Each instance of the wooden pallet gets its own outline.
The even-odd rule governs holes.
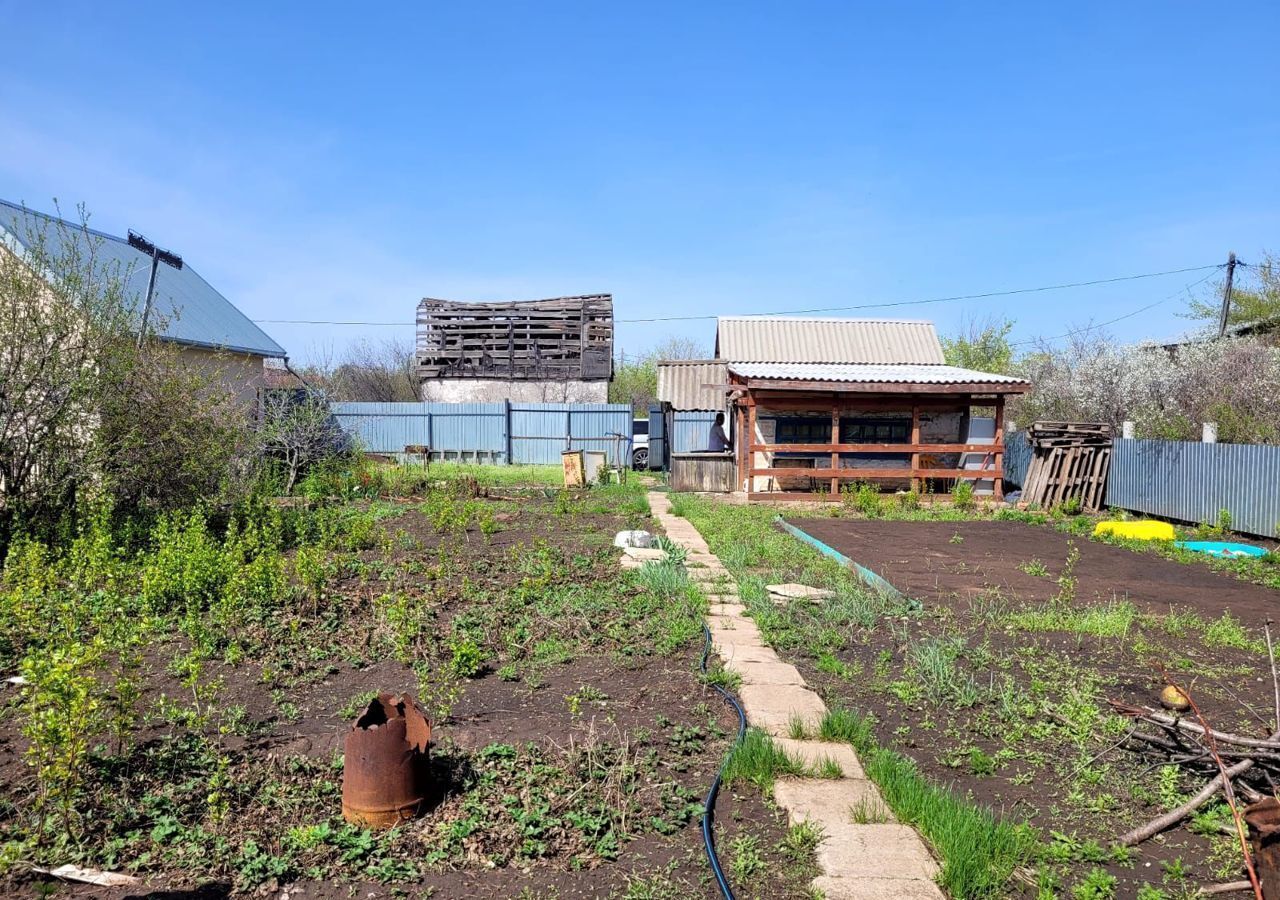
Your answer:
[[[1082,510],[1097,511],[1104,502],[1107,475],[1111,456],[1112,427],[1104,423],[1037,422],[1027,431],[1034,452],[1023,487],[1022,504],[1034,504],[1047,508],[1078,499]]]

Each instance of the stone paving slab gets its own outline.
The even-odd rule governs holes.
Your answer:
[[[774,736],[788,736],[793,718],[798,718],[808,730],[815,730],[827,711],[824,703],[815,693],[803,687],[792,685],[753,685],[743,684],[739,693],[749,721]]]
[[[910,826],[897,824],[824,824],[825,836],[817,848],[817,862],[827,876],[845,879],[872,879],[890,877],[894,879],[918,879],[930,884],[939,869],[920,838]]]
[[[780,662],[779,658],[773,649],[758,644],[734,643],[731,638],[727,640],[713,632],[712,637],[713,647],[726,665],[736,662],[754,661],[759,662]]]
[[[865,773],[852,747],[847,744],[810,740],[798,740],[790,738],[775,738],[774,743],[795,758],[807,765],[816,768],[825,760],[830,760],[839,764],[846,778],[865,778]]]
[[[758,661],[779,661],[776,652],[762,643],[757,636],[746,634],[740,631],[709,629],[713,646],[726,661],[736,659],[744,660],[751,659]]]
[[[928,880],[879,877],[875,878],[840,878],[824,875],[812,880],[811,885],[827,900],[945,900],[945,896],[936,884]]]
[[[781,661],[774,662],[752,661],[738,659],[726,664],[726,668],[740,675],[744,685],[794,685],[806,687],[806,683],[795,666]]]
[[[739,603],[725,603],[713,602],[709,604],[708,611],[711,616],[726,616],[741,617],[745,611],[746,607]]]
[[[864,778],[829,779],[785,777],[777,779],[774,788],[775,802],[787,811],[789,824],[812,820],[824,825],[853,823],[853,810],[857,810],[877,823],[895,821],[875,786]]]
[[[758,641],[760,637],[760,632],[754,620],[740,616],[708,616],[706,621],[709,629],[714,631],[734,632],[753,637]]]

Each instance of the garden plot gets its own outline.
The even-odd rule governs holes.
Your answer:
[[[898,598],[871,592],[846,569],[773,525],[777,510],[726,505],[678,496],[673,509],[691,520],[739,580],[742,601],[764,637],[835,710],[850,710],[863,724],[850,738],[897,819],[915,825],[941,860],[940,882],[953,896],[1141,897],[1145,900],[1191,896],[1199,887],[1245,877],[1225,805],[1214,801],[1177,827],[1134,847],[1117,846],[1117,837],[1186,801],[1215,772],[1213,761],[1179,766],[1124,739],[1135,722],[1116,714],[1108,702],[1157,707],[1164,674],[1189,690],[1215,729],[1263,738],[1272,731],[1272,683],[1261,626],[1280,593],[1210,570],[1017,522],[852,521],[827,517],[789,520],[888,579],[906,595]],[[826,601],[777,605],[766,585],[795,581],[834,592]]]
[[[713,896],[698,826],[703,795],[729,746],[737,721],[698,673],[705,599],[677,565],[620,573],[612,534],[649,522],[642,490],[624,486],[577,493],[501,487],[502,500],[484,496],[469,479],[406,499],[362,497],[316,505],[252,503],[226,514],[191,511],[139,534],[113,528],[108,510],[65,547],[15,543],[0,579],[0,674],[22,673],[29,685],[0,687],[0,863],[4,890],[30,894],[42,879],[31,870],[69,864],[134,874],[148,890],[206,889],[214,897],[298,885],[307,896],[568,897],[675,898]],[[424,815],[384,833],[349,825],[341,820],[341,735],[378,690],[413,691],[435,721],[431,787]],[[721,858],[743,897],[800,897],[812,873],[813,843],[789,833],[785,819],[750,791],[721,793],[719,812]],[[101,894],[101,889],[66,885],[60,892]]]
[[[1128,602],[1145,613],[1192,612],[1214,619],[1227,614],[1260,625],[1277,612],[1280,594],[1218,573],[1205,566],[1185,565],[1040,527],[1001,521],[927,522],[809,518],[791,520],[793,524],[881,576],[909,597],[954,605],[1001,595],[1027,601],[1046,601],[1060,592],[1056,580],[1073,550],[1079,557],[1073,568],[1076,600],[1092,603]]]

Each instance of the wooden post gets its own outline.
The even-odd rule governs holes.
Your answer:
[[[1233,293],[1233,283],[1234,271],[1237,265],[1237,260],[1234,252],[1229,252],[1221,311],[1218,337],[1224,337],[1228,324]],[[153,269],[153,280],[154,278],[154,267]]]
[[[840,415],[837,396],[832,394],[831,401],[832,405],[831,416],[831,442],[833,446],[840,444]],[[839,495],[839,478],[834,472],[840,468],[839,453],[833,451],[830,456],[831,468],[833,473],[830,483],[830,493],[833,499],[837,499]]]
[[[744,427],[745,417],[743,403],[740,401],[735,403],[735,444],[737,452],[738,472],[737,487],[745,491],[750,490],[747,481],[748,457],[751,440]]]
[[[910,442],[917,447],[920,443],[920,407],[918,403],[912,405],[911,416],[911,425]],[[920,463],[920,453],[914,450],[911,454],[911,481],[912,489],[919,492],[921,487],[921,483],[918,474]]]
[[[751,472],[755,465],[755,453],[753,448],[756,438],[756,407],[754,397],[750,397],[747,413],[747,434],[748,458],[747,462],[748,492],[754,492],[755,485],[754,478]]]
[[[1003,501],[1003,457],[1004,435],[1004,406],[1005,400],[1004,395],[998,395],[996,399],[994,427],[995,431],[994,440],[994,464],[1001,473],[993,479],[993,496],[996,501]]]

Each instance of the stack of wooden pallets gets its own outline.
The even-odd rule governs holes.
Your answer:
[[[1027,431],[1033,454],[1024,482],[1021,503],[1047,508],[1078,500],[1081,510],[1097,511],[1104,501],[1107,476],[1111,456],[1113,427],[1104,423],[1076,423],[1041,421],[1033,424]]]

